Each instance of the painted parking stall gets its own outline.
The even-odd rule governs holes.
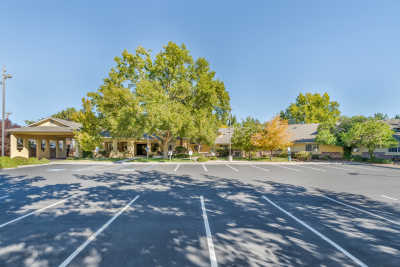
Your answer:
[[[400,185],[393,175],[394,171],[382,171],[370,172],[364,168],[356,168],[334,164],[261,163],[207,162],[202,163],[122,164],[80,166],[76,164],[50,167],[66,169],[61,171],[49,171],[49,165],[16,174],[11,171],[2,176],[5,185],[0,200],[1,214],[0,231],[0,265],[21,266],[46,264],[50,266],[83,266],[92,264],[98,266],[172,266],[264,266],[273,265],[296,266],[300,265],[313,266],[319,265],[334,266],[346,265],[359,266],[399,266],[400,244],[397,237],[400,232],[400,212],[397,201],[399,197],[393,189]]]

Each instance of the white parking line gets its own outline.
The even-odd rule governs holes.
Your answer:
[[[382,197],[393,200],[398,201],[398,199],[390,197],[386,195],[381,195]]]
[[[139,197],[139,195],[138,195],[132,200],[123,208],[116,214],[105,224],[93,234],[80,246],[66,259],[58,266],[60,267],[64,267],[70,264],[73,259],[93,241],[95,240],[97,236],[103,232],[112,222],[124,212],[127,208],[131,206],[132,203],[136,201]]]
[[[341,252],[360,266],[367,267],[367,265],[357,258],[344,249],[339,245],[306,223],[293,215],[289,212],[279,206],[272,201],[268,198],[264,196],[262,197],[272,205],[281,211],[312,232],[328,243],[335,248]]]
[[[265,168],[259,167],[254,165],[250,165],[253,167],[267,172],[270,172],[270,170]]]
[[[208,172],[208,170],[205,165],[206,164],[202,164],[202,166],[204,170],[204,171]]]
[[[345,206],[359,211],[364,213],[381,219],[397,225],[400,225],[400,223],[386,218],[371,212],[364,210],[358,208],[342,202],[331,198],[323,195],[320,195],[323,197],[334,202]]]
[[[285,166],[279,165],[273,165],[276,166],[287,169],[298,172],[300,172],[302,171],[294,168],[293,168]]]
[[[35,211],[33,211],[20,217],[19,217],[7,222],[0,225],[0,228],[2,228],[10,224],[21,220],[27,217],[43,211],[52,207],[60,204],[64,202],[65,202],[73,197],[75,197],[75,195],[59,201],[43,208],[39,209]]]
[[[179,169],[180,165],[181,164],[177,164],[176,168],[174,170],[175,172]]]
[[[322,172],[326,172],[326,170],[318,168],[308,166],[300,165],[296,165],[297,167],[301,167],[310,169]]]
[[[237,172],[239,172],[239,170],[227,164],[225,164],[226,166]]]
[[[202,211],[202,215],[205,227],[207,242],[209,250],[209,252],[211,267],[216,267],[218,266],[216,256],[214,249],[214,245],[213,243],[212,236],[209,224],[203,197],[204,196],[200,196],[200,199]]]

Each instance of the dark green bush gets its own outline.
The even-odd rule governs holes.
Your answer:
[[[177,158],[184,158],[188,157],[187,154],[181,153],[177,153],[179,154],[175,154],[174,157]]]
[[[311,157],[311,159],[316,160],[320,159],[324,156],[322,156],[316,154],[312,154]]]
[[[311,153],[307,151],[301,151],[296,153],[295,154],[295,158],[299,160],[306,161],[312,160],[311,159]]]
[[[197,161],[200,162],[207,162],[209,159],[203,156],[199,156],[201,157],[197,158]]]
[[[216,160],[219,159],[215,156],[211,156],[210,155],[209,160]]]
[[[22,157],[14,157],[12,160],[16,162],[17,165],[24,165],[28,164],[28,158]]]
[[[185,147],[181,146],[178,146],[174,148],[176,149],[175,150],[177,154],[184,154],[188,151],[187,150]]]
[[[278,154],[278,157],[284,158],[288,158],[288,153],[286,152],[282,152]]]

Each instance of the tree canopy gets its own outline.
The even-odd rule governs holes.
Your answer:
[[[84,151],[89,152],[93,151],[96,147],[100,146],[102,140],[101,133],[102,129],[99,123],[99,120],[94,111],[92,103],[86,99],[82,99],[82,103],[83,109],[73,115],[73,120],[81,123],[82,125],[81,129],[75,132],[75,136],[78,141],[81,150]]]
[[[230,99],[223,82],[217,79],[215,72],[211,70],[209,64],[206,59],[200,58],[194,61],[184,44],[180,46],[170,41],[153,59],[149,51],[141,47],[136,48],[136,53],[132,54],[125,50],[120,57],[115,58],[116,66],[112,68],[104,83],[97,91],[88,94],[88,98],[94,106],[101,125],[105,130],[109,131],[112,137],[132,137],[141,138],[144,133],[149,133],[157,136],[166,158],[169,143],[177,137],[186,137],[198,142],[212,143],[215,139],[218,127],[226,122],[230,109]]]
[[[259,132],[253,135],[251,140],[252,144],[258,148],[258,149],[262,150],[271,151],[270,156],[272,159],[272,152],[278,150],[282,150],[292,145],[290,140],[290,136],[288,130],[288,124],[287,120],[282,120],[279,116],[275,116],[272,120],[267,122],[261,132]]]
[[[285,111],[281,111],[280,115],[282,119],[286,119],[291,123],[313,123],[336,122],[339,118],[340,114],[339,107],[339,103],[335,101],[331,101],[330,96],[325,92],[322,96],[318,93],[313,94],[309,93],[304,94],[300,93],[296,98],[296,102],[291,104]]]
[[[75,108],[71,107],[60,111],[60,112],[53,114],[51,117],[67,120],[72,121],[76,121],[76,116],[78,113],[78,112]]]
[[[359,122],[354,124],[352,128],[347,132],[343,134],[342,138],[344,143],[348,146],[352,146],[361,147],[367,148],[371,159],[373,158],[375,148],[381,148],[395,146],[398,144],[397,140],[393,137],[394,133],[391,129],[389,125],[382,121],[372,119],[364,122]]]
[[[72,121],[76,121],[77,123],[76,117],[77,119],[76,115],[77,115],[79,111],[72,107],[71,108],[67,108],[50,116],[51,117],[67,120]],[[29,125],[44,119],[45,118],[41,118],[37,120],[26,120],[23,122],[27,125]]]
[[[342,146],[344,150],[345,155],[350,156],[354,145],[344,142],[343,137],[356,123],[366,122],[369,118],[362,116],[356,116],[350,117],[342,116],[337,123],[329,122],[321,123],[318,128],[318,133],[316,137],[316,143],[322,144]]]
[[[240,123],[239,123],[235,125],[233,134],[232,139],[232,146],[236,149],[238,149],[247,153],[248,153],[249,160],[251,157],[251,152],[256,150],[258,148],[253,144],[252,140],[252,136],[261,131],[262,127],[260,122],[258,120],[251,117],[247,117],[247,118]]]

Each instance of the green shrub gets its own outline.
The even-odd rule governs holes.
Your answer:
[[[311,159],[316,160],[320,159],[322,156],[316,154],[312,154],[311,157]]]
[[[0,168],[11,168],[16,167],[18,166],[17,162],[12,159],[8,157],[0,157]]]
[[[201,157],[197,158],[197,161],[200,162],[207,162],[208,160],[209,159],[203,156],[199,156]]]
[[[318,158],[324,160],[328,160],[332,158],[330,156],[325,154],[326,155],[322,155]]]
[[[303,161],[307,161],[311,160],[311,153],[307,151],[302,151],[295,153],[295,158]]]
[[[351,157],[351,161],[364,162],[366,162],[368,159],[358,155],[355,155]]]
[[[216,160],[219,159],[215,156],[211,156],[207,159],[212,160]]]
[[[288,153],[286,152],[282,152],[278,154],[278,157],[283,158],[288,158]]]
[[[12,158],[13,162],[14,160],[16,164],[19,165],[24,165],[29,164],[29,162],[28,158],[22,157],[16,157]]]
[[[368,159],[368,162],[372,163],[387,164],[392,164],[393,162],[392,160],[379,158],[375,158],[373,159]]]
[[[177,154],[184,154],[188,151],[187,150],[185,147],[181,146],[178,146],[174,148],[176,149],[175,150]]]
[[[179,154],[175,154],[174,157],[177,158],[184,158],[188,157],[187,154],[183,153],[177,153]]]

